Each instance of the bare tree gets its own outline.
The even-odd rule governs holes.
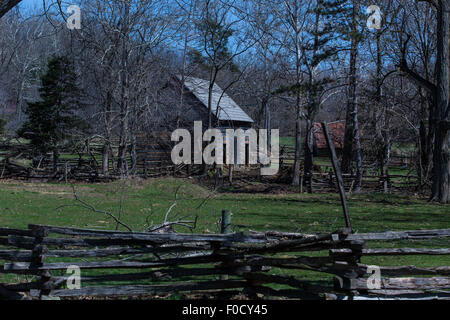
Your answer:
[[[225,2],[213,0],[204,0],[201,4],[199,8],[202,12],[196,18],[197,29],[199,33],[199,37],[198,41],[200,45],[197,58],[197,62],[203,63],[209,69],[208,108],[208,128],[212,128],[212,110],[213,92],[219,74],[223,69],[238,70],[235,60],[238,56],[248,51],[255,43],[249,36],[248,29],[242,28],[238,28],[245,20],[239,11],[235,10],[237,6],[236,1]],[[231,43],[232,38],[233,44]]]
[[[449,15],[450,5],[447,0],[428,1],[428,3],[436,9],[437,15],[437,24],[436,41],[437,45],[436,66],[436,83],[430,82],[409,67],[407,63],[407,49],[408,41],[406,41],[400,66],[400,70],[413,81],[434,95],[433,127],[434,135],[433,166],[433,177],[432,194],[431,199],[444,203],[450,203],[450,137],[449,132],[450,128],[449,87]]]
[[[0,0],[0,18],[4,16],[4,15],[22,1],[20,0]]]
[[[360,137],[358,118],[357,85],[357,62],[359,51],[360,34],[358,28],[358,17],[360,8],[360,4],[359,0],[353,0],[350,27],[350,49],[349,62],[348,85],[347,111],[342,163],[341,166],[343,172],[348,174],[351,170],[351,162],[354,155],[356,158],[356,182],[354,186],[354,191],[359,192],[361,187],[362,179],[362,161]]]

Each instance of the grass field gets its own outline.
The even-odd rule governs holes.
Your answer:
[[[233,211],[232,222],[235,231],[257,230],[258,231],[271,230],[299,232],[317,232],[332,231],[344,227],[339,198],[337,194],[216,194],[212,195],[207,189],[187,179],[162,178],[149,180],[133,180],[126,183],[120,182],[105,184],[75,184],[74,188],[79,197],[99,210],[106,210],[118,216],[122,197],[123,201],[122,220],[136,231],[145,229],[148,223],[161,223],[169,207],[173,204],[176,191],[179,188],[177,205],[170,215],[198,215],[198,223],[195,233],[217,233],[219,220],[222,208]],[[0,225],[18,228],[26,228],[29,223],[90,228],[115,229],[114,221],[105,215],[78,207],[73,198],[73,190],[70,184],[24,183],[16,181],[2,181],[0,185]],[[362,194],[349,197],[349,205],[352,223],[356,232],[365,232],[397,230],[450,228],[450,206],[428,203],[424,200],[410,196],[375,194]],[[426,257],[398,257],[370,258],[363,262],[381,265],[406,265],[429,266],[450,265],[448,256],[438,256]],[[378,246],[395,247],[449,247],[448,241],[427,240],[413,243],[402,242],[377,244]],[[304,279],[329,281],[331,279],[321,274],[303,271],[296,271],[292,274]],[[178,232],[187,232],[190,230],[178,228]],[[282,271],[274,269],[271,273],[278,274]],[[206,197],[210,197],[209,201],[203,202]]]
[[[122,220],[137,230],[143,230],[148,216],[156,223],[162,222],[164,215],[173,202],[176,190],[180,187],[178,194],[178,204],[172,212],[176,214],[198,214],[199,218],[197,232],[214,232],[222,209],[232,209],[235,228],[259,230],[299,231],[306,232],[332,231],[343,226],[343,222],[338,194],[319,194],[315,195],[301,194],[214,194],[202,207],[197,209],[211,193],[203,187],[184,179],[162,178],[158,179],[128,181],[125,186],[120,182],[105,184],[74,184],[78,196],[98,209],[118,214],[123,190],[124,191]],[[28,223],[35,223],[111,229],[115,224],[104,215],[74,206],[72,185],[39,183],[24,183],[16,181],[2,181],[0,185],[0,225],[12,227],[26,227]],[[376,194],[352,195],[349,200],[352,221],[357,232],[427,228],[425,229],[450,227],[450,207],[443,205],[427,203],[425,200],[409,196]]]

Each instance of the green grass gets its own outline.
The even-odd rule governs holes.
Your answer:
[[[392,147],[392,152],[395,154],[410,153],[416,150],[416,145],[413,143],[394,143]]]
[[[145,229],[147,222],[161,223],[169,207],[173,204],[175,192],[179,188],[177,205],[171,213],[175,215],[198,215],[198,225],[195,233],[218,233],[218,222],[223,208],[233,211],[232,222],[234,231],[271,230],[312,233],[333,231],[345,226],[338,195],[334,194],[319,194],[315,195],[297,194],[216,194],[199,208],[210,193],[207,189],[188,180],[168,178],[128,181],[124,192],[122,220],[136,231]],[[115,229],[114,221],[106,216],[75,206],[71,185],[61,184],[27,183],[9,181],[0,183],[0,225],[17,228],[26,228],[29,223],[90,228]],[[450,228],[450,206],[431,203],[412,196],[375,194],[362,194],[349,197],[349,208],[354,230],[360,233],[391,230],[426,229]],[[123,185],[120,181],[107,184],[76,184],[75,189],[79,197],[100,210],[106,210],[118,215]],[[420,256],[388,257],[366,259],[362,262],[381,265],[401,265],[434,266],[450,265],[449,257],[443,256],[424,257]],[[448,240],[428,240],[417,242],[376,243],[378,247],[449,247]],[[288,271],[299,278],[318,281],[330,281],[330,277],[320,273],[301,271]],[[14,281],[14,276],[0,276],[0,282],[7,280]],[[287,274],[280,269],[273,269],[272,274]],[[186,228],[177,228],[178,232],[187,232]]]
[[[174,201],[175,192],[180,185],[178,204],[172,212],[176,214],[198,214],[199,220],[197,232],[214,232],[222,209],[232,210],[234,228],[241,229],[313,232],[330,231],[344,226],[343,222],[338,194],[318,194],[314,195],[300,194],[271,195],[257,194],[216,194],[199,209],[196,209],[210,193],[206,188],[182,179],[163,178],[144,181],[128,182],[125,191],[122,220],[137,230],[143,230],[148,216],[156,223],[161,222],[165,213]],[[4,182],[0,184],[0,225],[24,228],[29,222],[36,223],[84,227],[93,226],[109,229],[114,228],[114,222],[106,216],[82,208],[71,206],[76,204],[73,198],[71,185],[38,183]],[[349,204],[352,219],[356,231],[361,232],[426,228],[439,228],[450,227],[449,207],[444,205],[431,204],[421,199],[409,196],[376,194],[363,194],[350,197]],[[75,189],[79,197],[99,209],[118,214],[122,187],[120,182],[106,184],[76,184]]]
[[[295,150],[295,137],[280,137],[280,146],[285,146],[290,148],[294,148]]]

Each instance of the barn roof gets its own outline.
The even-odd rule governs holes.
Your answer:
[[[334,143],[334,147],[337,149],[342,149],[344,144],[345,128],[346,124],[344,120],[328,123],[328,127],[330,135],[330,137]],[[327,148],[327,143],[320,123],[315,123],[313,129],[314,136],[316,144],[318,149],[323,149]]]
[[[218,117],[219,121],[236,121],[252,123],[254,122],[237,104],[234,100],[230,97],[215,83],[213,90],[212,101],[212,113],[216,115],[217,106],[219,106]],[[185,86],[207,109],[208,103],[208,97],[209,81],[192,77],[185,78]]]

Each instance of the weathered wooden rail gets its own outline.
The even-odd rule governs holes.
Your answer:
[[[369,266],[361,263],[362,256],[450,255],[450,248],[367,248],[367,241],[420,240],[450,237],[450,229],[351,234],[346,229],[332,233],[310,235],[297,233],[259,232],[224,234],[195,234],[122,232],[34,225],[29,225],[29,229],[0,228],[0,278],[15,274],[24,279],[15,283],[8,282],[0,285],[0,297],[15,299],[37,299],[49,296],[60,297],[113,296],[148,296],[174,293],[197,294],[213,298],[227,298],[244,294],[251,298],[338,299],[344,298],[367,299],[396,298],[427,299],[450,299],[450,264],[428,268],[409,266],[380,266],[381,278],[379,289],[368,286]],[[327,274],[328,281],[316,283],[299,279],[288,273],[296,270],[305,270]],[[81,288],[71,290],[66,286],[70,276],[65,271],[72,266],[77,266],[81,271]],[[222,230],[227,233],[226,225]]]
[[[110,154],[108,166],[109,170],[107,174],[102,173],[102,152],[103,144],[99,141],[92,141],[81,150],[61,150],[56,173],[53,168],[52,154],[46,154],[38,163],[31,167],[32,151],[29,145],[11,144],[0,144],[0,179],[9,179],[67,181],[71,180],[95,182],[108,182],[123,178],[114,167],[117,160],[117,140],[114,140],[112,153]],[[131,157],[127,158],[130,175],[146,178],[168,175],[189,176],[198,174],[203,171],[201,165],[174,165],[171,160],[170,153],[171,149],[169,145],[150,140],[137,146],[137,151],[136,167],[132,170]],[[366,172],[363,178],[363,190],[384,191],[386,187],[390,192],[415,191],[419,185],[419,178],[414,175],[395,175],[381,176],[377,174],[371,175]],[[336,177],[331,171],[331,165],[320,164],[315,166],[312,182],[313,191],[332,192],[336,190]],[[284,147],[280,159],[281,172],[291,171],[293,165],[292,150]],[[356,176],[343,174],[345,190],[351,190]],[[242,179],[263,181],[263,177],[252,174],[247,174],[243,171],[239,175]],[[291,173],[286,181],[291,182]],[[235,180],[240,179],[237,175]],[[328,153],[324,154],[326,158]]]

